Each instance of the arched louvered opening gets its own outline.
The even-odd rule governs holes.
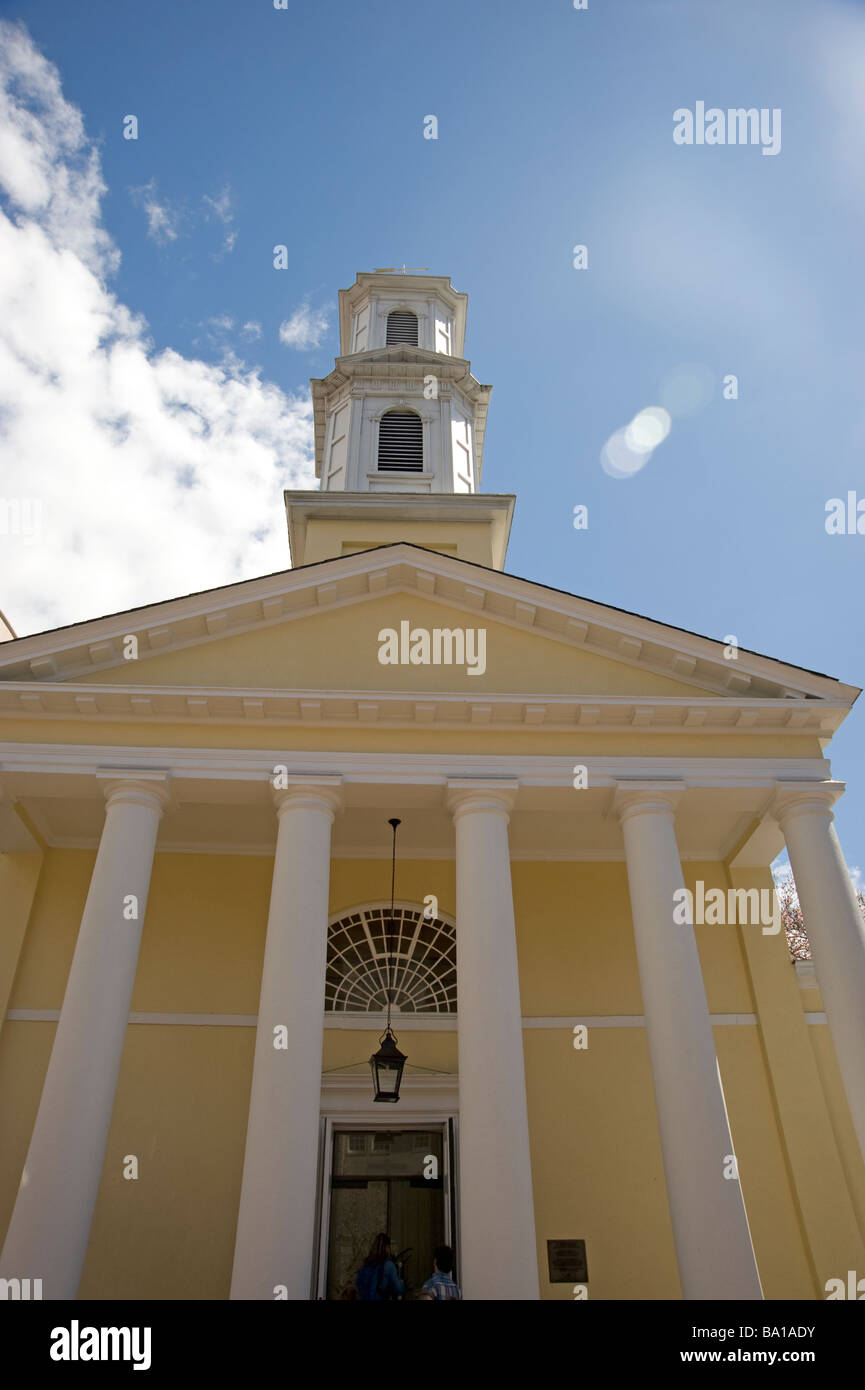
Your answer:
[[[396,310],[388,313],[386,331],[386,345],[399,344],[418,345],[418,320],[415,314],[409,311]]]
[[[390,410],[382,416],[379,427],[378,466],[379,471],[423,471],[423,433],[421,417],[411,410]]]
[[[330,924],[328,933],[325,1009],[330,1012],[386,1012],[388,989],[392,991],[392,1009],[404,1013],[456,1013],[456,942],[454,925],[439,918],[425,919],[421,908],[397,904],[390,923],[390,905],[361,908]]]

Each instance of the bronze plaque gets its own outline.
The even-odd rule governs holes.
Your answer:
[[[550,1283],[584,1284],[588,1282],[586,1250],[585,1240],[578,1239],[547,1240],[549,1276]]]

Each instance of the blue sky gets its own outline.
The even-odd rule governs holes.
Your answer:
[[[467,349],[476,377],[494,386],[485,451],[484,489],[519,497],[507,569],[564,589],[828,673],[865,685],[862,590],[865,535],[826,535],[827,499],[865,493],[862,233],[865,190],[865,5],[795,0],[594,0],[581,12],[568,0],[443,0],[434,7],[385,1],[274,5],[271,0],[162,0],[147,6],[42,2],[3,5],[59,76],[62,92],[51,87],[50,68],[21,59],[3,114],[19,142],[4,153],[7,249],[20,248],[23,271],[0,281],[21,321],[0,361],[30,413],[15,424],[15,456],[45,508],[45,535],[2,546],[0,605],[21,633],[287,565],[281,488],[311,481],[307,379],[327,373],[336,349],[336,294],[359,270],[404,263],[447,275],[470,296]],[[669,436],[634,477],[612,478],[599,463],[604,442],[644,407],[662,404],[681,365],[698,364],[711,397],[690,415],[674,413]],[[676,146],[672,112],[695,105],[781,109],[781,153],[766,157],[758,146]],[[849,864],[865,867],[864,702],[832,746],[834,774],[851,785],[836,814]],[[736,374],[740,398],[723,400],[721,378]],[[288,270],[273,270],[273,245],[288,246]],[[123,140],[123,116],[138,116],[139,139]],[[589,507],[589,529],[573,530],[575,504]],[[588,269],[572,267],[574,245],[588,246]],[[438,116],[438,140],[423,139],[425,115]],[[16,103],[43,123],[38,131],[15,116]],[[46,239],[24,238],[29,218]]]

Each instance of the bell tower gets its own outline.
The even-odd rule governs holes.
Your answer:
[[[285,492],[292,563],[295,567],[397,541],[406,541],[502,570],[515,498],[480,495],[486,413],[492,388],[475,380],[464,352],[467,296],[454,290],[448,278],[402,269],[358,273],[355,284],[339,293],[340,355],[328,377],[311,380],[315,434],[315,468],[321,490]]]

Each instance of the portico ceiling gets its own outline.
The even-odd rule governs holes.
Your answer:
[[[401,817],[401,853],[404,858],[447,859],[454,855],[453,824],[446,805],[449,780],[467,776],[518,781],[509,829],[511,856],[517,860],[624,860],[623,840],[613,806],[617,787],[634,780],[680,784],[676,818],[677,838],[684,859],[720,859],[731,853],[765,813],[778,782],[828,779],[830,766],[823,759],[729,759],[587,758],[588,787],[574,788],[572,759],[542,756],[521,762],[503,757],[446,762],[437,755],[354,757],[352,766],[340,768],[338,756],[304,754],[287,762],[293,774],[339,778],[343,805],[333,824],[333,854],[338,857],[388,857],[390,849],[389,815]],[[169,774],[170,802],[159,827],[159,851],[272,854],[276,843],[276,819],[269,776],[277,759],[258,752],[234,758],[225,752],[191,751],[178,758]],[[0,748],[6,815],[0,818],[0,848],[23,848],[14,840],[23,818],[14,814],[15,803],[48,846],[96,849],[104,820],[104,782],[120,767],[104,750],[69,749],[48,763],[42,750]],[[168,750],[140,749],[124,757],[122,774],[160,772],[172,762]]]

